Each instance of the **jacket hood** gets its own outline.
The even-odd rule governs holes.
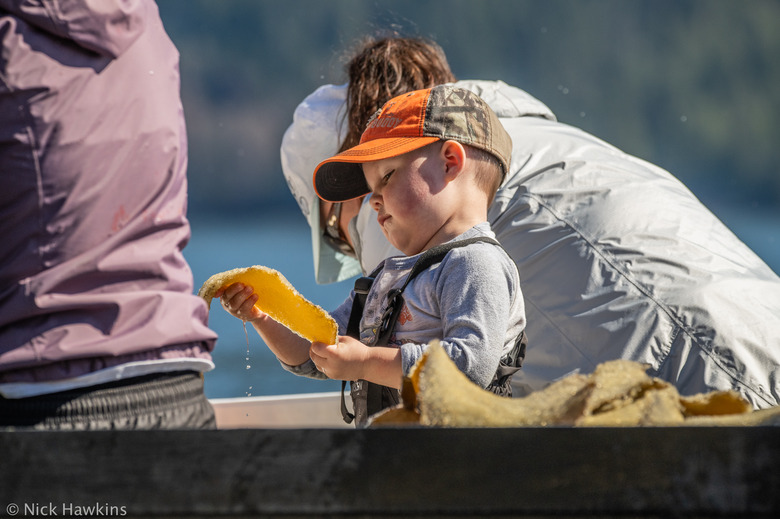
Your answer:
[[[152,4],[146,0],[0,0],[0,14],[4,10],[41,30],[72,41],[84,48],[104,56],[115,58],[122,54],[139,36],[144,30],[144,13]]]
[[[456,81],[456,86],[470,90],[479,95],[500,118],[531,117],[539,117],[553,121],[557,120],[552,111],[543,103],[526,92],[516,87],[511,86],[501,81],[469,80]]]

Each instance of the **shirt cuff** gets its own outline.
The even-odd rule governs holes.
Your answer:
[[[283,369],[293,374],[309,378],[326,380],[328,377],[317,369],[313,361],[309,359],[305,362],[297,366],[292,366],[285,363],[278,359],[277,358]]]

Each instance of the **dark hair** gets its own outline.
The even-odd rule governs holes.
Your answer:
[[[435,42],[421,38],[391,37],[376,39],[371,37],[364,40],[360,48],[347,64],[348,85],[346,111],[347,131],[339,151],[343,151],[357,145],[370,117],[383,106],[386,101],[405,92],[433,87],[439,84],[454,82],[455,78],[450,68],[443,50]]]

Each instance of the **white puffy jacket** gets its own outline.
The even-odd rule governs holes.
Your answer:
[[[460,81],[457,85],[478,92],[498,115],[514,142],[510,175],[499,191],[488,215],[495,234],[519,267],[526,308],[529,345],[523,368],[514,378],[516,396],[574,372],[588,373],[605,360],[624,358],[649,364],[648,373],[671,382],[685,395],[714,390],[736,389],[758,409],[778,404],[780,396],[780,278],[705,207],[681,182],[663,169],[629,155],[579,129],[559,122],[545,105],[523,91],[498,81]],[[351,225],[364,272],[394,250],[377,244],[382,236],[371,208],[366,204]],[[308,98],[309,108],[317,102]]]

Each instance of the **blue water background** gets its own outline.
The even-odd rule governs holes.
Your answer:
[[[246,216],[240,219],[200,219],[192,217],[193,235],[184,253],[193,271],[196,289],[212,274],[238,267],[263,265],[279,270],[305,297],[328,310],[337,307],[349,293],[352,280],[330,285],[317,285],[314,279],[309,228],[301,214],[282,212],[272,216],[262,215]],[[205,390],[208,398],[219,398],[323,392],[340,390],[340,382],[312,380],[295,376],[283,370],[277,361],[251,326],[245,331],[241,321],[231,316],[215,301],[210,312],[209,326],[220,335],[213,356],[216,368],[205,375]],[[751,211],[741,208],[718,208],[715,213],[776,272],[780,272],[780,210]]]

